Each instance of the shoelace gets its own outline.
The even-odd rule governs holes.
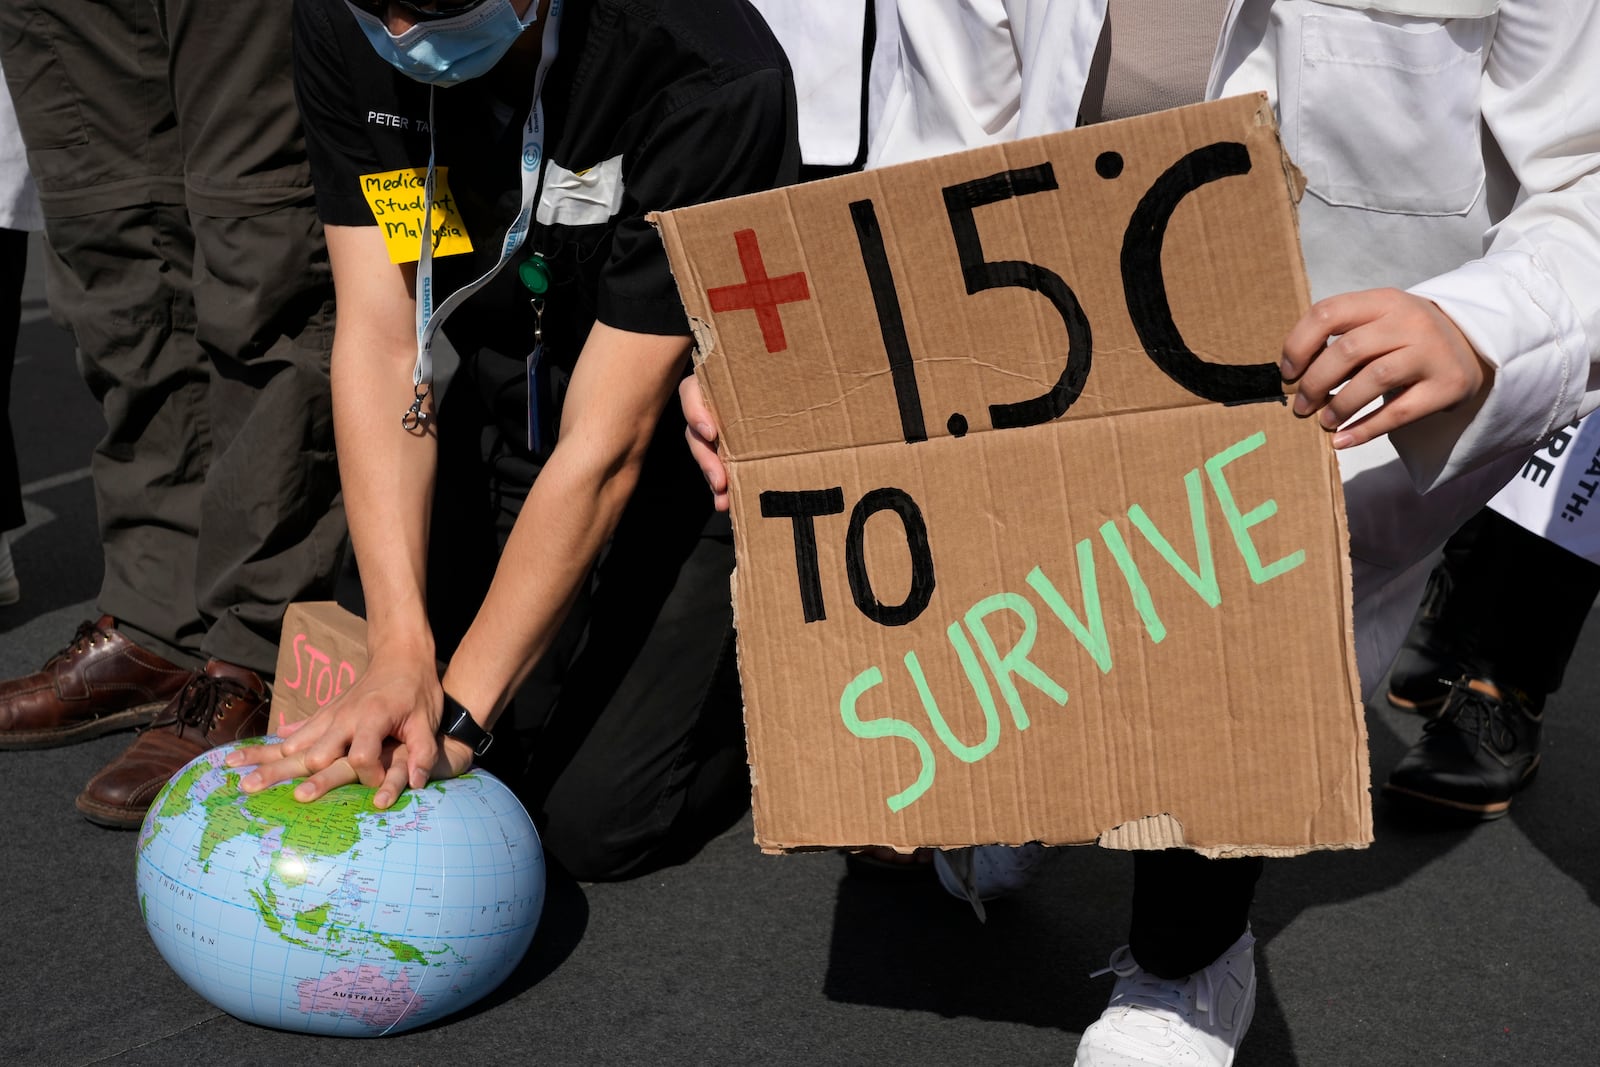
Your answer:
[[[94,621],[86,621],[79,624],[71,642],[47,662],[46,668],[60,661],[82,652],[96,643],[96,638],[109,632],[101,629]]]
[[[183,688],[176,699],[168,706],[173,714],[160,716],[145,729],[152,730],[175,726],[180,737],[187,727],[193,727],[203,734],[210,730],[219,712],[233,699],[251,699],[251,695],[239,684],[227,679],[219,679],[206,674],[197,674]]]
[[[1090,973],[1091,978],[1113,973],[1119,979],[1118,988],[1111,998],[1110,1006],[1143,1009],[1139,1014],[1145,1026],[1164,1029],[1168,1022],[1159,1014],[1152,1016],[1147,1012],[1171,1012],[1188,1021],[1196,1012],[1209,1014],[1215,998],[1209,970],[1204,969],[1180,981],[1164,979],[1144,971],[1134,959],[1128,946],[1124,945],[1113,952],[1106,967]]]
[[[1482,744],[1486,738],[1493,751],[1503,754],[1514,750],[1519,740],[1512,723],[1516,710],[1511,700],[1496,698],[1468,687],[1464,681],[1458,680],[1452,683],[1453,692],[1444,712],[1437,718],[1424,724],[1424,732],[1429,733],[1452,728],[1474,736],[1477,743]]]

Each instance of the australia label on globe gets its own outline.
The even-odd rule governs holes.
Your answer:
[[[372,807],[372,789],[347,785],[310,804],[293,800],[290,783],[247,795],[237,788],[245,769],[224,767],[229,745],[203,754],[180,771],[154,801],[138,838],[137,883],[141,913],[160,952],[182,979],[222,1010],[246,1021],[279,1028],[330,1035],[375,1036],[414,1028],[464,1008],[501,984],[527,951],[543,906],[544,860],[531,820],[511,791],[487,772],[477,771],[404,793],[387,811]]]

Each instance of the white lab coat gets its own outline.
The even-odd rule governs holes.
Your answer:
[[[825,3],[793,0],[749,0],[761,14],[791,60],[798,104],[798,131],[804,163],[819,166],[848,166],[858,161],[863,128],[864,28],[869,0],[829,0]]]
[[[1266,90],[1277,108],[1285,145],[1309,178],[1301,213],[1302,238],[1314,297],[1380,285],[1406,288],[1438,303],[1497,371],[1487,400],[1477,412],[1443,413],[1380,441],[1342,452],[1355,581],[1357,647],[1364,692],[1376,687],[1404,636],[1438,545],[1501,487],[1542,440],[1600,402],[1600,162],[1600,14],[1591,0],[1233,0],[1223,24],[1208,88],[1211,97]],[[1073,126],[1105,10],[1105,0],[879,0],[879,39],[869,95],[869,166]]]

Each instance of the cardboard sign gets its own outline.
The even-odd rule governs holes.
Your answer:
[[[284,723],[306,720],[356,680],[367,666],[366,622],[333,602],[298,602],[290,604],[284,616],[267,732],[275,734]]]
[[[1294,217],[1300,177],[1283,155],[1266,100],[1250,96],[667,213],[657,218],[697,338],[697,373],[719,417],[731,481],[737,554],[735,598],[758,844],[770,851],[832,846],[1047,842],[1192,848],[1212,854],[1282,854],[1370,842],[1369,774],[1353,649],[1350,584],[1341,485],[1326,434],[1288,411],[1277,367],[1283,336],[1309,303]]]

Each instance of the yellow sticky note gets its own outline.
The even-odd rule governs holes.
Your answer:
[[[398,264],[419,261],[424,215],[425,168],[406,168],[392,171],[365,175],[360,178],[361,188],[386,243],[391,262]],[[447,167],[437,167],[432,221],[433,231],[433,257],[443,257],[472,251],[473,246],[449,186]]]

